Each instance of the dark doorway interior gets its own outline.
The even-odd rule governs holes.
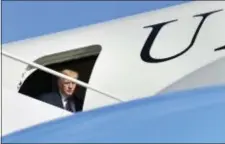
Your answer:
[[[38,96],[44,93],[47,93],[55,90],[56,88],[56,77],[43,71],[37,70],[29,76],[24,82],[19,91],[19,92],[29,96],[33,98],[38,99]],[[51,64],[53,65],[48,65],[47,67],[57,71],[63,68],[67,68],[78,71],[79,73],[79,80],[88,83],[92,72],[92,70],[98,56],[99,55],[95,56],[92,56],[76,60],[73,60],[61,63]],[[78,88],[76,92],[76,94],[78,98],[81,102],[81,104],[83,108],[84,99],[85,99],[86,88],[84,88],[80,86],[78,86]]]

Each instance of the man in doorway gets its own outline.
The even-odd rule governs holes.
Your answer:
[[[46,94],[40,96],[40,100],[58,107],[62,108],[71,112],[76,112],[81,110],[81,103],[78,99],[77,96],[74,95],[74,93],[77,87],[77,84],[73,82],[66,79],[60,78],[58,78],[57,81],[57,91]],[[66,75],[75,79],[78,79],[79,74],[77,73],[79,72],[68,69],[62,69],[64,70],[60,71],[61,73]]]

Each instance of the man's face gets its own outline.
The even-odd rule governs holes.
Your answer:
[[[65,79],[59,79],[59,88],[62,94],[64,94],[66,96],[72,96],[75,90],[76,86],[76,84],[75,83]],[[74,73],[70,75],[66,74],[67,75],[73,78],[77,78],[77,75],[78,74]]]

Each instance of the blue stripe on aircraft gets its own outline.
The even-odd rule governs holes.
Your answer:
[[[30,128],[7,136],[3,137],[2,142],[31,143],[35,142],[36,143],[54,143],[59,142],[63,143],[68,142],[143,142],[158,142],[162,143],[183,142],[189,143],[194,142],[208,143],[225,142],[225,85],[209,87],[204,88],[165,94],[124,103],[74,115]]]

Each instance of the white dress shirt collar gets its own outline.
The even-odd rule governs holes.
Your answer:
[[[63,104],[64,109],[66,109],[67,99],[67,97],[60,92],[59,93],[61,97],[61,100]],[[75,103],[70,104],[72,105],[72,110],[75,111],[76,111],[75,107]]]
[[[67,101],[67,97],[60,92],[59,91],[61,98],[61,100],[63,104],[64,109],[66,106]]]

